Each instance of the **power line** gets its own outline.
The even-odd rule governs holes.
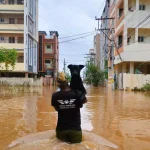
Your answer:
[[[105,2],[105,0],[104,0],[101,6],[97,12],[96,15],[96,17],[102,8]]]
[[[90,33],[95,33],[95,31],[90,31],[92,32],[87,32],[74,35],[70,36],[62,37],[58,39],[61,39],[68,38],[76,36],[82,35]]]
[[[38,14],[38,16],[42,18],[46,21],[54,25],[60,29],[70,34],[74,34],[72,32],[68,31],[57,25],[51,22],[42,16]]]
[[[84,36],[72,39],[64,41],[58,42],[61,43],[65,43],[76,40],[90,36],[96,33],[93,33],[85,36]]]

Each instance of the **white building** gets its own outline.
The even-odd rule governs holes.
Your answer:
[[[93,43],[95,58],[95,63],[100,69],[100,35],[98,32],[94,37],[94,43]]]
[[[25,74],[26,78],[28,75],[37,74],[37,61],[38,35],[38,0],[0,0],[0,47],[2,47],[8,49],[16,49],[18,52],[18,57],[16,63],[15,68],[13,71],[11,76],[24,76]]]
[[[115,17],[115,22],[110,21],[109,23],[110,27],[115,26],[115,47],[113,50],[115,57],[114,64],[114,70],[110,69],[109,73],[109,77],[112,77],[115,73],[116,75],[119,89],[124,88],[125,81],[126,83],[128,79],[124,79],[124,74],[132,74],[130,75],[137,74],[150,74],[150,20],[150,1],[148,0],[111,0],[110,3],[109,17]],[[111,67],[112,63],[113,62],[109,61],[109,67]],[[138,86],[138,83],[133,86]],[[129,84],[128,87],[132,87]]]
[[[109,41],[107,37],[105,36],[108,35],[110,32],[108,25],[109,20],[107,19],[109,16],[109,0],[106,0],[105,6],[103,10],[101,18],[102,17],[103,19],[101,21],[101,26],[100,30],[101,28],[100,41],[100,68],[101,70],[105,70],[106,62],[108,59],[108,51]]]

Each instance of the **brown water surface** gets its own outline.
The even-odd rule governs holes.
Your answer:
[[[120,150],[150,150],[150,94],[146,93],[139,93],[107,90],[106,88],[95,88],[87,86],[88,96],[87,94],[88,102],[81,110],[82,116],[82,129],[94,133],[103,137],[114,143],[118,146]],[[50,106],[51,102],[51,96],[52,92],[56,91],[56,87],[36,88],[2,88],[1,86],[0,91],[0,150],[2,150],[9,144],[13,141],[28,134],[55,129],[57,120],[57,114],[54,109]],[[77,145],[75,149],[76,149],[80,150]]]

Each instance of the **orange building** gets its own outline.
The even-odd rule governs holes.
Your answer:
[[[59,36],[57,31],[50,31],[50,35],[46,35],[48,34],[44,31],[39,31],[39,40],[38,57],[38,76],[52,75],[50,76],[55,77],[58,71],[59,65],[59,47],[58,36]]]

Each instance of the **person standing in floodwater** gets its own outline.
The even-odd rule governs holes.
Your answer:
[[[58,75],[57,79],[56,79],[58,87],[59,87],[60,91],[53,93],[52,97],[51,104],[55,109],[57,112],[58,110],[58,118],[56,130],[56,137],[62,141],[70,143],[80,143],[82,140],[81,118],[80,110],[83,106],[83,104],[87,102],[85,95],[81,95],[83,94],[79,91],[77,90],[71,90],[70,86],[68,85],[68,81],[64,73],[63,72],[59,72]]]

